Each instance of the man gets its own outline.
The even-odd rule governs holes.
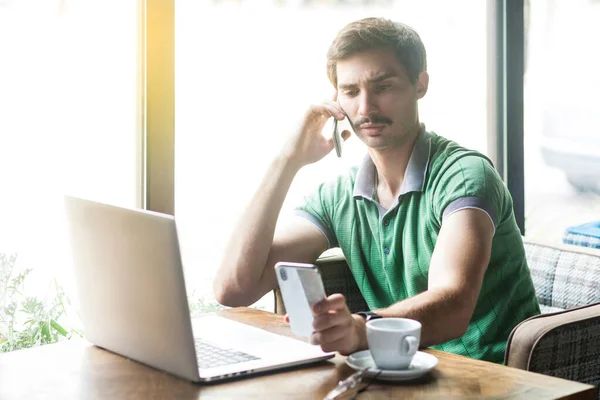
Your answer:
[[[215,293],[219,302],[230,306],[244,306],[254,302],[277,286],[273,265],[279,261],[313,263],[325,249],[340,246],[364,298],[376,317],[408,317],[422,322],[421,345],[495,362],[502,362],[507,338],[513,327],[524,319],[539,312],[519,230],[515,222],[510,195],[491,163],[486,157],[426,130],[419,120],[418,102],[428,90],[425,49],[417,33],[409,27],[383,19],[369,18],[352,23],[341,30],[328,51],[328,75],[336,90],[335,99],[309,108],[302,124],[270,166],[256,194],[235,231],[214,284]],[[322,185],[297,211],[297,218],[276,230],[278,214],[294,176],[305,165],[318,161],[333,149],[333,141],[322,136],[323,125],[331,117],[342,120],[347,115],[356,134],[367,145],[368,155],[361,166],[332,182]],[[351,315],[341,294],[334,294],[315,306],[314,330],[311,341],[326,350],[347,354],[368,348],[364,314]]]

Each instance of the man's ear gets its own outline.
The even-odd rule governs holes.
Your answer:
[[[427,72],[426,71],[422,71],[419,75],[418,79],[416,83],[417,94],[417,98],[420,99],[424,97],[427,92],[428,88],[429,80],[429,76]]]

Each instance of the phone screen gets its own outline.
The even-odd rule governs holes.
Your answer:
[[[320,274],[316,271],[311,269],[298,269],[298,275],[308,302],[311,307],[319,301],[323,300],[324,296],[324,291],[322,281]]]

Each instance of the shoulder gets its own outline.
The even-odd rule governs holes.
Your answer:
[[[498,216],[510,209],[510,195],[504,183],[489,158],[479,152],[462,147],[454,142],[438,136],[432,138],[432,144],[430,162],[430,169],[428,173],[426,189],[431,206],[440,221],[451,212],[466,208],[480,208],[487,212],[495,223],[498,221]]]
[[[428,175],[432,184],[444,184],[456,179],[463,181],[466,180],[472,180],[482,182],[486,182],[490,180],[501,182],[501,178],[495,169],[491,160],[483,154],[475,150],[469,149],[459,145],[455,142],[434,134],[431,134],[432,141]]]

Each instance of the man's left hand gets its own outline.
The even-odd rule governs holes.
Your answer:
[[[338,294],[333,294],[313,306],[313,311],[315,315],[313,323],[313,333],[310,339],[312,344],[320,345],[323,351],[328,352],[337,351],[343,355],[348,355],[367,348],[366,333],[365,323],[362,317],[351,314],[346,304],[344,295]]]

